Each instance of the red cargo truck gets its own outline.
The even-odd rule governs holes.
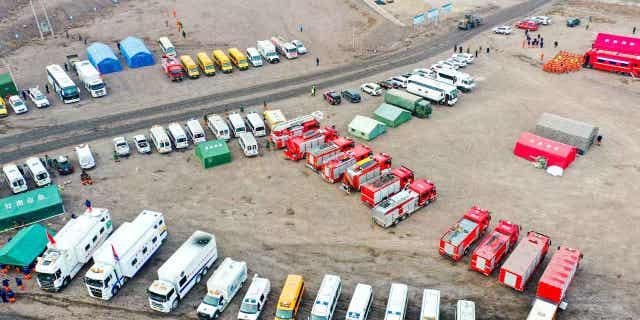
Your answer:
[[[389,155],[382,153],[378,153],[372,157],[366,158],[358,162],[344,173],[342,187],[347,193],[354,191],[359,191],[363,185],[374,180],[383,174],[387,173],[391,165],[392,160]]]
[[[527,282],[543,260],[551,243],[550,238],[542,234],[531,231],[529,231],[524,239],[516,247],[500,269],[499,278],[499,282],[522,292],[525,290]]]
[[[337,133],[335,129],[328,127],[326,127],[320,130],[310,130],[301,134],[303,135],[291,138],[286,141],[286,148],[284,151],[284,155],[289,159],[295,161],[305,158],[308,151],[316,149],[321,145],[331,141],[337,137]]]
[[[484,238],[480,244],[474,251],[472,255],[470,267],[488,277],[500,262],[516,244],[519,237],[520,230],[520,226],[505,220],[501,220],[498,225],[489,235]]]
[[[332,160],[337,158],[338,156],[351,149],[354,148],[355,144],[351,138],[345,137],[338,137],[330,142],[324,144],[315,149],[308,152],[306,159],[306,165],[310,168],[315,171],[321,171],[325,164]]]
[[[359,145],[334,159],[326,163],[321,174],[325,180],[330,183],[335,183],[342,180],[344,173],[350,167],[354,165],[359,161],[365,158],[372,156],[372,151],[367,145]]]
[[[381,176],[375,180],[362,186],[361,191],[361,198],[362,202],[372,207],[376,206],[380,202],[404,189],[408,185],[414,181],[414,175],[413,171],[403,166],[395,168],[389,173]]]
[[[302,116],[276,124],[271,129],[270,139],[276,148],[280,149],[286,147],[286,141],[290,138],[303,135],[303,133],[313,130],[318,130],[320,126],[319,120],[321,120],[323,116],[322,112],[317,111],[311,114]]]
[[[418,179],[409,185],[408,188],[384,200],[372,209],[372,216],[373,222],[385,228],[392,226],[405,219],[416,211],[428,205],[437,198],[437,192],[435,184],[428,180],[424,179]]]
[[[471,246],[486,230],[490,224],[491,216],[489,211],[473,206],[466,214],[441,237],[439,248],[439,254],[452,258],[455,261],[460,260],[463,256],[468,254]]]
[[[163,55],[161,59],[161,67],[163,71],[168,77],[172,81],[182,81],[185,75],[182,67],[175,57],[171,56],[165,56]]]
[[[625,74],[632,75],[636,77],[640,77],[640,38],[636,38],[610,34],[599,33],[591,49],[585,53],[584,60],[584,66],[588,68],[592,68],[600,70]]]

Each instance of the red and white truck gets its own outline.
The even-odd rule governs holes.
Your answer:
[[[355,144],[351,138],[347,137],[338,137],[330,142],[324,144],[315,149],[308,152],[306,159],[306,165],[310,168],[315,171],[321,171],[325,164],[332,160],[337,158],[338,156],[351,149],[354,148]]]
[[[579,250],[567,247],[560,246],[551,259],[539,281],[535,299],[527,320],[550,320],[554,319],[558,309],[564,310],[568,304],[564,300],[568,289],[575,275],[583,256]]]
[[[489,276],[500,262],[515,246],[518,240],[521,228],[519,225],[505,220],[501,220],[498,225],[489,235],[484,238],[480,244],[474,251],[472,255],[470,267],[486,276]]]
[[[285,41],[281,36],[275,36],[270,39],[279,54],[284,56],[288,59],[294,59],[298,57],[298,52],[296,47],[290,42]]]
[[[176,58],[173,56],[169,56],[163,55],[161,59],[161,67],[163,71],[168,77],[172,81],[182,81],[185,77],[183,68]]]
[[[332,160],[326,163],[322,171],[323,179],[330,183],[335,183],[342,180],[344,174],[348,168],[354,165],[359,161],[368,157],[372,156],[373,153],[369,147],[365,145],[359,145]]]
[[[302,135],[291,138],[286,141],[286,149],[284,150],[284,154],[289,160],[297,161],[306,157],[307,152],[315,149],[324,144],[330,142],[337,137],[337,132],[334,128],[326,127],[319,130],[310,130],[303,133]]]
[[[362,202],[372,207],[374,207],[382,201],[404,189],[407,186],[414,181],[414,175],[413,171],[403,166],[392,169],[390,173],[382,175],[373,181],[362,186],[361,191],[361,198]]]
[[[352,191],[360,191],[361,186],[374,180],[380,176],[388,172],[391,166],[392,160],[390,156],[384,153],[379,153],[371,157],[369,157],[359,161],[353,166],[347,169],[343,177],[342,187],[348,194]]]
[[[419,179],[408,185],[408,188],[384,200],[372,209],[372,218],[373,222],[385,228],[396,224],[400,221],[405,219],[416,211],[428,205],[437,198],[437,192],[435,184],[428,180],[424,179]]]
[[[464,256],[468,254],[472,244],[479,239],[489,226],[491,218],[490,211],[482,209],[474,205],[456,224],[449,228],[441,238],[438,252],[442,255],[448,256],[455,261],[459,260]]]
[[[275,124],[271,129],[270,139],[277,149],[283,149],[286,145],[286,141],[293,137],[300,136],[304,133],[311,130],[317,130],[321,127],[319,122],[323,117],[322,112],[318,111],[302,116]]]
[[[516,247],[500,269],[499,278],[499,282],[522,292],[525,290],[528,281],[543,260],[551,243],[551,239],[544,235],[533,231],[529,231],[524,239]]]

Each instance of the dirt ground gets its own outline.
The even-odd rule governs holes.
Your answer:
[[[311,303],[324,273],[340,274],[344,283],[343,297],[347,302],[357,282],[372,284],[376,297],[374,309],[383,312],[391,282],[403,282],[410,286],[411,319],[416,319],[423,288],[441,289],[443,319],[452,319],[456,299],[475,300],[479,319],[525,319],[540,271],[522,295],[499,284],[495,273],[489,278],[469,270],[469,256],[455,264],[439,256],[437,249],[440,235],[473,204],[492,211],[493,225],[503,218],[523,225],[523,231],[534,230],[551,236],[554,246],[567,245],[584,251],[584,260],[567,294],[568,308],[558,319],[635,319],[640,312],[635,299],[640,280],[637,264],[640,254],[632,245],[640,240],[634,199],[640,190],[640,138],[636,108],[640,87],[629,78],[592,70],[560,75],[541,72],[540,51],[548,59],[560,49],[578,53],[585,52],[598,32],[630,34],[639,7],[588,1],[566,1],[540,10],[554,18],[554,24],[540,29],[546,49],[521,49],[522,31],[506,37],[485,33],[462,46],[473,48],[492,46],[491,54],[482,54],[466,71],[476,78],[477,89],[463,96],[455,107],[437,107],[431,120],[414,119],[367,144],[375,150],[391,154],[395,165],[404,165],[438,184],[440,199],[393,228],[385,230],[371,225],[370,210],[354,195],[349,195],[324,181],[300,163],[285,160],[281,152],[263,150],[260,158],[243,158],[236,141],[230,141],[233,163],[207,170],[200,168],[190,150],[184,153],[137,155],[116,163],[112,162],[110,139],[90,142],[97,155],[98,167],[90,172],[97,184],[89,187],[80,186],[78,174],[68,177],[56,177],[56,184],[72,181],[64,187],[63,195],[68,215],[49,221],[51,228],[59,229],[71,213],[80,213],[85,199],[91,199],[95,206],[110,208],[116,226],[132,219],[144,208],[165,213],[170,236],[159,252],[127,286],[109,303],[89,298],[81,278],[84,270],[63,293],[51,294],[40,291],[34,281],[28,281],[26,292],[19,294],[17,304],[4,306],[8,316],[41,319],[101,319],[122,318],[149,319],[163,317],[149,309],[145,290],[155,278],[157,269],[194,230],[201,229],[216,234],[221,257],[245,260],[251,272],[271,278],[273,288],[264,316],[270,318],[284,279],[289,272],[303,274],[308,284],[304,302]],[[543,111],[599,125],[605,143],[577,159],[560,178],[551,177],[511,153],[519,133],[534,130],[535,122]],[[365,96],[362,103],[329,106],[318,97],[301,96],[269,105],[283,110],[289,118],[321,109],[327,117],[322,123],[336,126],[343,135],[354,114],[370,115],[383,98]],[[203,283],[192,290],[177,310],[166,318],[195,318],[195,308],[206,291]],[[446,55],[340,87],[346,88],[432,64]],[[593,16],[590,28],[566,29],[564,19],[569,15]],[[234,319],[241,299],[236,297],[221,319]],[[99,106],[111,108],[109,97],[87,110],[100,114]],[[301,72],[282,64],[265,68]],[[72,155],[70,148],[49,153]],[[311,63],[311,59],[302,59],[289,65]],[[310,50],[325,50],[322,41]],[[308,316],[309,309],[304,307],[299,318]],[[344,310],[338,308],[336,319],[344,317]],[[558,50],[551,47],[554,40],[560,41]]]

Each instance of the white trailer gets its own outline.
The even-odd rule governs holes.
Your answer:
[[[247,267],[245,261],[235,261],[227,257],[216,270],[207,282],[207,293],[197,309],[197,314],[200,319],[215,319],[222,313],[245,282],[247,277]]]
[[[298,57],[298,54],[297,49],[292,43],[285,41],[282,37],[278,36],[275,36],[270,39],[272,43],[275,47],[278,53],[284,56],[288,59],[294,59]]]
[[[331,320],[333,316],[341,291],[341,280],[339,276],[327,274],[324,277],[322,281],[315,300],[310,314],[307,320]]]
[[[410,93],[420,96],[440,104],[446,104],[450,106],[454,105],[457,101],[458,97],[458,89],[454,86],[441,82],[431,78],[424,77],[417,75],[411,75],[409,78],[406,90]]]
[[[243,299],[238,315],[238,320],[257,320],[259,317],[264,307],[271,288],[269,279],[260,277],[255,273],[251,284],[246,293]]]
[[[37,275],[37,282],[40,288],[46,291],[59,291],[68,286],[73,278],[90,259],[97,248],[106,240],[113,230],[113,225],[109,210],[101,208],[90,208],[78,217],[69,221],[54,237],[55,243],[49,243],[47,249],[41,258],[39,258],[35,268]]]
[[[370,312],[373,301],[373,290],[371,286],[366,284],[358,283],[356,286],[352,297],[346,313],[346,320],[366,320]]]
[[[421,309],[420,320],[439,320],[440,302],[440,290],[424,289],[422,302]]]
[[[260,54],[264,59],[270,63],[274,64],[275,63],[279,63],[280,59],[275,47],[271,41],[267,40],[259,40],[261,41],[257,41],[257,49]]]
[[[155,280],[148,289],[150,307],[155,310],[167,313],[176,309],[178,304],[195,285],[199,283],[206,274],[208,270],[218,257],[215,235],[201,231],[195,231],[158,270],[158,280]]]
[[[384,320],[404,320],[405,316],[408,299],[408,289],[407,285],[398,283],[392,283],[391,286],[386,309],[385,314]]]
[[[116,230],[110,238],[105,241],[93,255],[94,265],[85,273],[85,283],[88,293],[93,297],[108,300],[115,296],[128,280],[134,277],[151,257],[155,254],[167,236],[167,227],[162,213],[144,210],[131,222],[125,222]]]
[[[97,69],[87,60],[83,60],[75,63],[74,68],[79,78],[81,85],[90,93],[92,97],[99,97],[107,95],[106,85]]]
[[[463,91],[470,91],[475,87],[475,83],[473,78],[469,74],[465,73],[455,70],[447,68],[436,70],[433,74],[433,78],[438,81],[446,83],[455,86],[459,89]]]

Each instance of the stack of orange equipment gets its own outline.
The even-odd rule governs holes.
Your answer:
[[[560,51],[557,55],[543,65],[543,70],[548,72],[559,73],[564,73],[581,70],[585,58],[581,55],[568,52],[564,51]]]

